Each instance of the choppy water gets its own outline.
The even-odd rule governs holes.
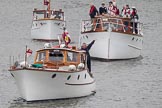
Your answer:
[[[9,56],[14,55],[16,59],[23,58],[23,53],[25,50],[25,45],[27,45],[34,50],[43,46],[43,42],[32,41],[30,35],[30,30],[32,18],[32,11],[34,7],[41,8],[41,4],[43,0],[1,0],[0,7],[0,68],[0,108],[162,108],[162,43],[162,0],[117,0],[118,7],[122,7],[123,5],[128,4],[136,6],[138,10],[138,14],[140,15],[140,19],[144,24],[144,44],[142,54],[142,58],[129,60],[106,62],[92,61],[92,69],[96,80],[97,90],[96,94],[88,97],[71,99],[63,100],[55,100],[32,102],[24,102],[20,97],[19,92],[17,88],[14,80],[8,71],[9,63]],[[91,0],[52,0],[52,7],[58,8],[62,8],[65,12],[67,23],[68,29],[73,39],[77,44],[80,27],[79,24],[81,19],[85,19],[89,17],[88,14],[89,6],[88,4],[93,1]],[[93,0],[94,3],[98,8],[102,1],[109,2],[106,0]]]

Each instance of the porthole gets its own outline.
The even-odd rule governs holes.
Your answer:
[[[56,74],[54,74],[53,73],[52,78],[55,78],[56,76]]]
[[[79,74],[77,79],[79,80],[80,76]]]
[[[138,38],[135,40],[138,41]]]
[[[70,74],[67,78],[68,81],[71,77],[71,76]]]
[[[86,78],[86,73],[85,75],[85,80]]]
[[[14,76],[11,72],[12,77],[14,77]]]

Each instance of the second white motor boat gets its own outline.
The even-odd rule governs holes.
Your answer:
[[[112,60],[123,59],[138,58],[141,54],[143,43],[142,23],[138,22],[131,22],[133,21],[129,18],[116,17],[106,16],[98,16],[94,19],[94,23],[90,20],[83,20],[81,26],[81,33],[79,39],[79,46],[80,46],[84,43],[85,43],[89,44],[92,40],[96,40],[94,45],[93,46],[90,51],[92,57],[98,59]]]
[[[36,7],[33,11],[33,18],[31,30],[31,38],[35,40],[48,41],[57,41],[58,39],[58,37],[62,31],[63,27],[65,27],[65,22],[64,11],[63,13],[62,9],[56,10],[51,10],[51,1],[49,0],[44,0],[44,4],[47,9],[48,10],[44,10],[36,9]]]

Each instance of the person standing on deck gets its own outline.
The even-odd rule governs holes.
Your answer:
[[[98,11],[96,7],[92,4],[90,4],[90,8],[89,13],[91,20],[92,26],[91,30],[94,31],[95,26],[94,28],[95,19],[95,15],[96,17],[98,15]]]
[[[99,9],[100,16],[101,15],[107,14],[107,8],[105,7],[105,3],[104,2],[100,5],[102,5]]]
[[[98,11],[96,7],[92,4],[90,4],[90,8],[89,13],[91,19],[96,18],[94,17],[98,15]]]
[[[87,66],[90,73],[91,71],[91,59],[89,51],[94,43],[96,41],[94,40],[89,44],[88,45],[85,43],[83,43],[81,47],[81,50],[85,50],[87,55]]]
[[[132,10],[130,15],[132,23],[131,24],[133,28],[133,33],[136,32],[134,33],[138,34],[138,28],[137,30],[138,20],[139,19],[136,8],[135,8],[133,5]]]
[[[116,14],[117,9],[116,6],[114,6],[112,1],[109,2],[108,10],[108,14],[112,16],[115,16]]]
[[[62,40],[64,41],[66,49],[67,47],[68,49],[68,45],[71,41],[70,36],[68,32],[64,26],[62,36]],[[60,42],[60,44],[61,44],[61,43]]]

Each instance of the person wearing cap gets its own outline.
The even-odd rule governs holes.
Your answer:
[[[137,34],[138,33],[137,24],[139,18],[137,12],[136,8],[133,6],[132,9],[130,17],[131,17],[132,22],[133,32],[135,32]]]
[[[130,17],[131,15],[131,19],[135,19],[134,18],[138,20],[139,19],[136,8],[133,6],[132,9]]]
[[[105,7],[105,3],[104,2],[100,5],[102,5],[99,9],[100,16],[101,15],[107,14],[107,8]]]

